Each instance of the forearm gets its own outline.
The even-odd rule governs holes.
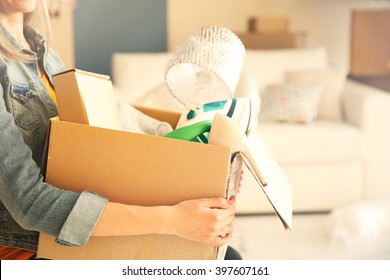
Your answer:
[[[131,235],[154,234],[171,234],[186,239],[211,245],[221,246],[230,240],[233,229],[234,213],[234,198],[228,201],[222,198],[206,198],[183,201],[173,206],[157,206],[149,207],[125,205],[118,203],[108,202],[92,234],[94,236],[108,236]]]
[[[168,216],[170,218],[170,206],[160,206],[148,207],[120,204],[122,203],[108,202],[102,213],[101,217],[94,230],[91,236],[122,236],[131,235],[154,234],[169,234]]]

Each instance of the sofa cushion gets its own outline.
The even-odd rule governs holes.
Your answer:
[[[285,76],[286,82],[316,84],[324,86],[325,89],[323,97],[319,105],[318,116],[320,118],[324,118],[334,120],[340,120],[343,118],[342,107],[342,101],[341,94],[345,84],[346,78],[346,71],[341,69],[324,69],[320,70],[314,69],[305,69],[307,70],[293,71],[288,71]]]
[[[304,125],[289,123],[264,122],[259,124],[256,131],[261,138],[268,147],[279,164],[306,164],[343,162],[363,159],[365,152],[365,139],[362,131],[353,126],[346,123],[323,120],[319,120],[308,125]],[[255,142],[251,144],[255,147]]]
[[[323,95],[323,88],[321,85],[304,83],[282,83],[284,84],[268,85],[262,96],[261,110],[259,116],[261,120],[288,122],[297,122],[303,124],[309,123],[313,121],[317,118],[318,107]]]
[[[252,73],[255,77],[260,92],[262,92],[268,84],[275,83],[280,83],[284,80],[285,72],[288,71],[312,69],[328,69],[328,62],[325,47],[319,47],[317,48],[288,49],[268,50],[254,50],[248,49],[246,52],[246,56],[244,62],[243,69]]]

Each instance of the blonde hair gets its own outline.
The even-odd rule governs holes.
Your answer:
[[[46,42],[50,42],[51,32],[51,28],[49,16],[47,6],[46,0],[37,0],[35,10],[32,12],[24,15],[24,26],[29,26],[40,29],[40,33],[46,38]],[[0,55],[10,60],[15,60],[28,61],[36,58],[30,55],[22,53],[17,50],[11,45],[7,39],[5,39],[5,35],[0,28]]]

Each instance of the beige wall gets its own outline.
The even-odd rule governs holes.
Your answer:
[[[73,68],[75,64],[74,40],[73,23],[73,11],[69,8],[64,8],[60,16],[56,18],[52,18],[51,21],[53,32],[53,39],[52,46],[59,54],[63,60],[65,64],[66,68]]]
[[[334,67],[338,67],[349,69],[350,26],[351,12],[354,9],[365,8],[389,8],[390,4],[385,1],[351,0],[168,0],[168,16],[167,20],[168,30],[168,49],[173,50],[175,46],[190,34],[194,32],[202,26],[209,25],[218,25],[226,27],[233,31],[240,32],[245,31],[247,27],[247,18],[254,16],[289,16],[292,30],[306,30],[308,34],[307,42],[307,46],[325,46],[327,50],[330,63]]]

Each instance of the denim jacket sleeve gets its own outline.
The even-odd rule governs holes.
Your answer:
[[[32,158],[31,149],[24,143],[22,134],[15,124],[12,114],[7,111],[4,98],[0,98],[0,199],[17,223],[25,229],[48,233],[57,237],[57,242],[63,245],[74,246],[86,244],[92,232],[95,227],[106,204],[107,199],[91,192],[76,193],[57,188],[44,182],[39,167]],[[5,96],[2,88],[0,86],[0,95]]]

